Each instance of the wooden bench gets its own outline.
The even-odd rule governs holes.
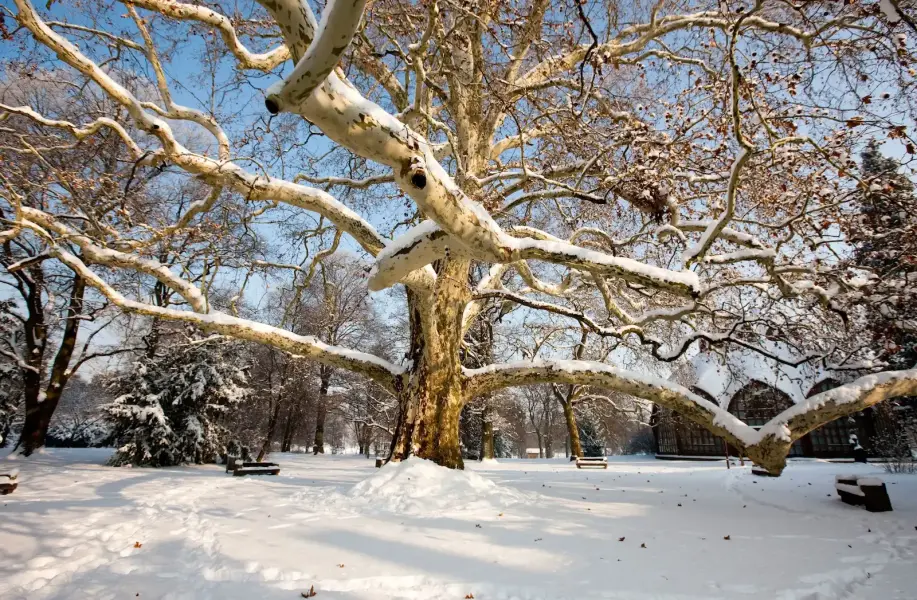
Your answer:
[[[843,475],[838,475],[835,479],[835,489],[843,502],[857,506],[862,506],[871,512],[884,512],[893,510],[890,501],[884,482],[878,478]]]
[[[767,477],[779,477],[763,468],[756,465],[753,465],[751,470],[752,474],[756,476]]]
[[[606,457],[576,457],[576,467],[579,469],[586,467],[596,467],[606,469],[608,466]]]
[[[235,476],[256,475],[278,475],[280,471],[279,464],[268,462],[245,462],[236,457],[229,457],[227,460],[227,467],[226,472],[231,473]]]
[[[16,474],[0,474],[0,495],[6,495],[11,493],[18,487],[18,483],[16,482],[17,476]]]

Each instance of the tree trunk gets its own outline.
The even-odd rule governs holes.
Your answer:
[[[490,416],[491,409],[488,402],[485,406],[483,414],[482,440],[481,445],[481,460],[495,458],[494,447],[494,431]]]
[[[69,368],[79,330],[80,318],[82,313],[85,282],[79,275],[75,274],[64,328],[59,348],[53,363],[47,389],[43,395],[40,389],[40,357],[38,368],[28,378],[24,377],[24,394],[26,415],[21,435],[17,445],[24,456],[29,456],[36,450],[44,446],[51,419],[58,405],[64,388],[72,374]],[[41,341],[41,346],[27,343],[27,351],[32,345],[36,350],[47,342],[43,324],[40,336],[36,335],[34,339]]]
[[[459,417],[467,399],[462,388],[460,353],[462,334],[462,315],[470,295],[467,277],[470,262],[465,259],[454,258],[441,261],[431,306],[408,292],[411,336],[410,357],[415,367],[400,396],[401,411],[392,444],[391,460],[402,460],[412,454],[450,468],[463,468],[459,437]]]
[[[321,394],[317,403],[316,414],[316,422],[313,449],[314,454],[324,453],[324,426],[327,409],[324,402],[324,398]]]
[[[26,410],[26,415],[18,444],[21,449],[21,453],[25,456],[29,456],[36,450],[44,445],[51,419],[56,408],[56,403],[41,401],[42,402],[33,403],[31,408]]]
[[[373,437],[374,432],[372,427],[368,425],[364,424],[362,427],[362,442],[363,450],[362,454],[369,458],[371,454],[371,449]]]
[[[316,406],[316,420],[313,450],[314,454],[324,453],[324,435],[325,423],[327,412],[327,395],[330,384],[330,380],[332,372],[331,368],[324,365],[320,367],[320,387],[318,399]]]
[[[280,410],[282,403],[279,397],[270,415],[262,446],[257,457],[257,462],[261,462],[268,453],[276,430],[276,426],[279,419]]]
[[[281,444],[281,452],[291,452],[292,441],[300,425],[301,410],[298,403],[290,406],[284,428]]]
[[[570,447],[571,456],[582,457],[583,453],[580,440],[574,412],[572,402],[566,401],[561,403],[563,408]]]

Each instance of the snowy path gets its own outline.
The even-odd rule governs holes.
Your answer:
[[[607,471],[579,471],[564,461],[507,461],[470,468],[498,486],[429,501],[390,496],[373,503],[351,489],[356,483],[378,473],[367,459],[273,454],[284,470],[278,478],[232,478],[215,466],[155,470],[105,468],[106,450],[55,450],[31,460],[0,463],[22,469],[20,490],[0,500],[0,598],[33,600],[83,598],[294,599],[314,585],[318,600],[441,599],[452,598],[549,600],[760,598],[790,600],[829,598],[917,599],[917,476],[886,476],[895,513],[875,514],[841,504],[833,492],[833,475],[839,472],[877,473],[877,468],[812,462],[792,464],[780,479],[755,478],[742,468],[726,471],[721,463],[676,463],[642,459],[613,460]]]

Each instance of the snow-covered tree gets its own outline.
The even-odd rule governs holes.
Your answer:
[[[10,438],[15,421],[21,417],[20,408],[22,393],[21,371],[20,367],[21,357],[21,343],[17,323],[8,313],[13,302],[3,300],[0,304],[0,449],[5,447],[11,442]]]
[[[887,364],[887,369],[908,369],[917,365],[917,287],[912,284],[917,281],[917,215],[914,210],[917,200],[913,183],[902,170],[901,162],[883,155],[877,142],[872,141],[861,154],[864,184],[857,212],[849,228],[851,241],[856,245],[851,265],[869,274],[869,281],[864,287],[866,316],[876,352]],[[884,416],[884,422],[897,424],[878,432],[873,443],[873,452],[892,459],[889,464],[901,470],[912,469],[917,449],[917,397],[893,399],[893,406],[879,407]]]
[[[18,369],[8,361],[0,361],[0,448],[6,447],[10,442],[10,437],[16,420],[20,415],[21,391],[21,384],[17,381]]]
[[[774,0],[629,3],[579,0],[326,2],[320,21],[302,0],[266,0],[225,13],[220,3],[149,0],[83,3],[91,20],[15,0],[17,54],[32,75],[47,61],[72,68],[88,86],[119,106],[105,115],[87,114],[79,123],[44,117],[37,106],[1,106],[4,113],[80,139],[103,133],[121,141],[132,179],[164,172],[208,185],[214,193],[173,213],[142,211],[126,201],[100,221],[93,203],[76,203],[59,212],[8,200],[6,241],[28,233],[43,240],[47,252],[122,309],[264,344],[375,380],[400,401],[393,459],[413,453],[450,467],[461,467],[458,419],[466,402],[510,387],[543,383],[586,385],[623,392],[669,407],[712,431],[773,472],[781,472],[791,443],[825,422],[917,389],[917,371],[868,376],[789,410],[758,431],[680,385],[621,368],[613,353],[606,362],[562,359],[550,349],[574,331],[609,340],[651,361],[674,361],[700,340],[758,350],[769,317],[753,306],[779,306],[790,315],[779,335],[797,340],[802,358],[848,368],[858,356],[842,326],[858,289],[833,251],[847,243],[834,224],[841,208],[864,182],[852,154],[862,137],[893,131],[911,144],[914,48],[905,19],[892,19],[876,4]],[[409,335],[405,358],[390,360],[214,308],[208,297],[214,282],[240,284],[239,296],[257,272],[302,277],[335,252],[343,237],[373,260],[367,283],[373,292],[403,285]],[[533,355],[471,368],[461,364],[466,335],[483,312],[496,305],[519,321],[551,323]],[[298,226],[303,243],[279,252],[291,260],[224,256],[209,246],[159,259],[161,245],[191,227],[214,233],[214,239],[250,239],[267,227]],[[124,271],[154,279],[183,298],[183,305],[158,306],[137,293]],[[186,64],[206,55],[208,78]],[[212,210],[228,197],[233,208],[215,219]],[[190,130],[207,134],[209,143],[189,142]]]
[[[597,419],[592,413],[591,409],[587,403],[581,406],[578,411],[577,420],[580,442],[582,447],[583,456],[590,457],[594,457],[605,456],[606,452],[605,440],[603,436]]]
[[[17,446],[25,456],[44,445],[52,419],[71,378],[89,361],[132,350],[130,343],[109,347],[99,344],[100,335],[120,311],[107,311],[108,302],[86,286],[81,277],[48,257],[42,237],[26,233],[11,239],[0,234],[4,242],[0,248],[0,284],[8,292],[0,307],[7,335],[0,336],[0,354],[16,368],[22,419]],[[89,203],[100,207],[120,205],[122,193],[115,181],[131,169],[120,162],[121,143],[101,135],[86,139],[77,152],[68,133],[65,142],[56,128],[47,128],[32,119],[5,119],[0,132],[0,163],[4,166],[0,181],[0,196],[12,206],[22,206],[53,212],[67,212],[66,206]],[[10,72],[0,83],[0,102],[38,105],[49,117],[68,118],[91,112],[103,113],[115,107],[105,96],[75,94],[67,72],[43,81]],[[0,218],[11,216],[3,206]]]
[[[161,355],[135,362],[130,368],[112,379],[109,385],[118,396],[105,410],[115,429],[118,449],[109,462],[115,466],[128,464],[160,467],[188,463],[214,462],[225,450],[229,431],[223,425],[227,412],[246,399],[250,393],[244,368],[244,355],[238,343],[220,339],[204,338],[181,344],[173,344]]]
[[[882,155],[879,145],[873,140],[861,155],[865,188],[860,199],[857,214],[850,228],[851,241],[856,245],[852,262],[855,267],[867,270],[871,277],[865,298],[869,312],[869,323],[879,346],[878,350],[887,360],[892,368],[905,369],[917,365],[917,286],[912,284],[917,281],[917,216],[914,209],[917,199],[913,184],[901,170],[902,166],[899,161]]]

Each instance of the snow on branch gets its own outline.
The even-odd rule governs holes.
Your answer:
[[[760,429],[763,436],[773,436],[791,441],[795,441],[807,433],[834,419],[860,411],[886,400],[894,398],[912,396],[917,392],[917,368],[903,371],[888,371],[866,375],[846,384],[809,397],[780,413]]]
[[[454,248],[456,253],[495,263],[511,263],[520,264],[526,260],[539,260],[562,265],[606,277],[615,277],[657,289],[665,290],[681,296],[696,297],[701,291],[701,284],[696,274],[689,271],[675,271],[653,266],[630,258],[614,256],[568,243],[549,236],[515,238],[500,230],[499,242],[505,246],[498,256],[480,251],[474,253],[473,248],[449,243],[455,239],[446,235],[438,224],[431,221],[426,221],[399,238],[383,253],[378,256],[370,283],[372,289],[382,289],[391,285],[412,270],[446,255],[448,249]]]
[[[749,457],[772,472],[779,473],[783,468],[790,445],[807,433],[835,419],[864,409],[889,399],[917,395],[917,369],[886,372],[864,376],[848,384],[814,396],[780,413],[759,429],[747,425],[724,409],[676,383],[645,374],[626,371],[603,363],[577,360],[565,361],[534,360],[496,364],[478,369],[463,369],[466,388],[473,397],[508,387],[552,383],[588,385],[618,391],[664,406],[697,423],[739,448],[744,448]]]
[[[10,114],[16,114],[27,117],[43,126],[65,129],[79,141],[97,133],[104,127],[111,129],[121,138],[131,151],[132,157],[136,160],[141,158],[143,151],[131,137],[120,123],[107,117],[101,117],[84,126],[78,126],[68,121],[45,118],[30,107],[23,106],[15,107],[0,104],[0,121],[6,120]]]
[[[670,15],[643,23],[638,23],[621,29],[614,38],[598,46],[592,53],[605,62],[640,52],[652,42],[670,33],[688,29],[710,28],[725,31],[739,30],[733,20],[719,11],[706,11],[691,14],[679,15]],[[571,70],[585,59],[591,48],[591,44],[580,44],[570,52],[550,56],[519,77],[514,84],[521,89],[533,88],[563,72]],[[808,31],[756,15],[746,14],[740,27],[775,33],[797,39],[808,45],[812,45],[814,40],[827,39],[827,32],[844,25],[845,19],[841,17],[829,20],[817,28]]]
[[[266,106],[271,113],[276,114],[291,104],[298,104],[315,90],[334,69],[343,53],[350,44],[362,18],[366,0],[330,0],[326,6],[316,35],[305,54],[298,62],[292,72],[282,81],[276,83],[268,89],[265,102]],[[303,3],[304,10],[308,10],[308,4]]]
[[[52,232],[77,245],[90,261],[108,266],[131,269],[154,277],[164,285],[176,291],[199,313],[207,312],[208,307],[206,298],[197,287],[172,273],[168,267],[155,260],[143,258],[139,256],[98,246],[86,236],[61,223],[43,211],[27,207],[22,207],[22,224],[46,238],[53,245],[55,242],[48,232]]]
[[[587,385],[614,390],[657,403],[677,411],[691,420],[708,427],[717,435],[740,447],[750,446],[760,440],[760,435],[727,411],[678,384],[649,375],[623,370],[603,363],[580,360],[558,361],[536,360],[496,364],[478,369],[463,369],[467,388],[474,397],[508,387],[532,385],[542,383],[558,383]]]
[[[265,71],[271,71],[290,58],[290,52],[286,46],[280,46],[266,53],[257,54],[250,51],[240,42],[230,19],[206,6],[176,2],[171,0],[131,0],[129,4],[153,11],[174,19],[200,22],[212,27],[218,31],[228,49],[238,60],[241,68]]]
[[[315,337],[295,334],[289,331],[254,321],[232,316],[216,311],[205,314],[160,307],[128,299],[105,282],[79,258],[55,245],[50,248],[52,255],[84,278],[88,284],[95,288],[116,306],[128,312],[192,324],[206,331],[263,344],[328,365],[351,371],[369,377],[390,391],[395,390],[399,379],[404,372],[403,368],[373,355],[324,343]]]
[[[375,291],[385,289],[400,281],[414,270],[420,269],[445,256],[449,249],[449,236],[434,221],[426,220],[399,237],[378,254],[371,270],[368,283],[369,289]]]
[[[326,192],[273,177],[252,174],[233,162],[216,159],[193,152],[177,141],[167,121],[149,113],[138,99],[82,53],[79,49],[47,26],[37,15],[28,0],[17,0],[20,20],[37,38],[57,53],[59,57],[100,86],[111,98],[127,108],[136,125],[159,139],[164,147],[157,153],[144,153],[144,160],[150,162],[167,158],[173,164],[213,185],[227,186],[250,200],[268,200],[282,202],[321,214],[355,239],[366,250],[375,256],[387,243],[367,221]],[[407,284],[416,285],[418,289],[430,289],[430,272],[422,271],[411,276],[405,275]],[[70,124],[63,122],[53,122],[30,110],[24,110],[19,113],[44,123],[71,129]]]

